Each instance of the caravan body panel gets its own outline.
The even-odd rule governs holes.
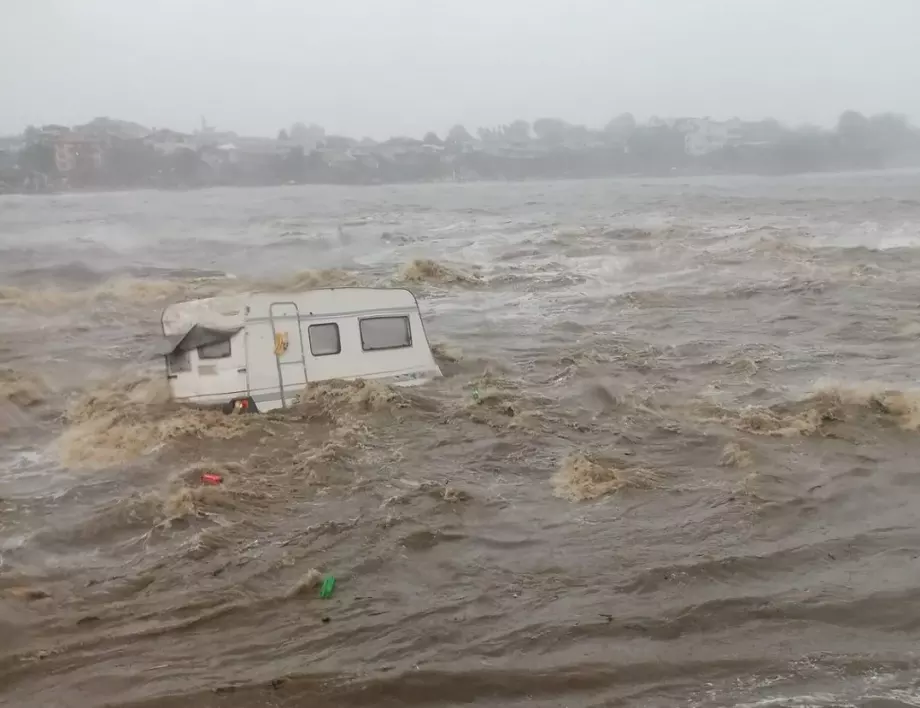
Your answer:
[[[251,397],[261,411],[290,405],[309,383],[335,379],[383,379],[398,385],[418,383],[441,374],[430,348],[415,296],[409,290],[390,288],[329,288],[296,293],[261,293],[225,298],[212,298],[173,305],[163,311],[164,336],[176,340],[194,326],[205,326],[228,332],[227,344],[188,351],[190,367],[175,371],[175,352],[167,356],[167,368],[174,399],[203,404],[228,403],[241,397]]]

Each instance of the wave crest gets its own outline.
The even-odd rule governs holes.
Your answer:
[[[629,488],[644,489],[654,488],[660,485],[660,474],[644,467],[631,465],[625,461],[584,453],[575,453],[564,459],[559,469],[551,478],[554,494],[558,497],[572,501],[583,501],[594,500]]]
[[[58,451],[61,461],[67,466],[97,468],[128,462],[151,452],[167,442],[185,437],[227,439],[241,435],[248,430],[250,416],[228,416],[217,410],[180,407],[170,402],[168,388],[164,380],[142,377],[115,379],[104,383],[78,397],[69,407],[65,415],[68,426],[58,439]]]
[[[452,284],[477,285],[483,282],[479,274],[465,272],[457,267],[430,259],[415,259],[404,266],[399,272],[397,277],[399,281],[410,283]]]

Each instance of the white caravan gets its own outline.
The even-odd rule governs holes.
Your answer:
[[[431,351],[415,295],[402,288],[323,288],[294,294],[256,293],[201,299],[170,305],[162,313],[167,375],[173,400],[202,405],[223,405],[226,410],[241,409],[264,411],[290,406],[309,383],[334,379],[381,379],[396,385],[412,385],[442,375]]]

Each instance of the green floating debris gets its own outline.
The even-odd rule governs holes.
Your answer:
[[[320,590],[320,598],[327,599],[333,595],[336,582],[334,576],[327,576],[323,581]]]
[[[473,399],[476,403],[480,403],[481,401],[479,390],[475,387],[472,392],[472,397]]]

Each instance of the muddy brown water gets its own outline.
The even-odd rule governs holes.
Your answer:
[[[920,173],[851,175],[341,188],[310,187],[0,198],[0,705],[45,707],[474,706],[920,706],[920,395],[916,384],[920,330]],[[198,295],[354,283],[405,284],[417,292],[445,377],[416,389],[360,383],[313,385],[291,411],[263,416],[228,416],[169,403],[160,362],[152,355],[163,305]],[[330,573],[338,580],[333,598],[320,600],[317,582]],[[223,474],[223,486],[201,486],[203,472]]]

